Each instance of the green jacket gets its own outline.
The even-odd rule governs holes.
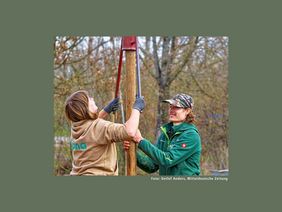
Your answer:
[[[179,124],[181,125],[172,126],[172,122],[161,127],[161,134],[157,141],[156,146],[149,141],[145,139],[141,140],[138,146],[143,152],[139,151],[137,153],[137,166],[148,173],[156,172],[159,168],[159,174],[162,175],[188,175],[186,176],[199,175],[200,173],[200,165],[201,145],[201,141],[198,130],[193,124],[185,123]],[[169,140],[168,131],[171,126],[174,132]]]

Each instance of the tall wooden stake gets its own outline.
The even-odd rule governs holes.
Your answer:
[[[132,108],[135,101],[136,91],[136,52],[134,51],[126,51],[126,81],[125,85],[126,93],[125,91],[126,96],[125,98],[126,120],[128,120],[132,111]],[[129,149],[127,153],[127,175],[130,176],[135,176],[136,174],[136,144],[132,141]]]

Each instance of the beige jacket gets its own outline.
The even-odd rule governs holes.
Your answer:
[[[127,133],[123,124],[119,124],[100,119],[95,120],[91,120],[76,122],[72,123],[71,135],[73,139],[71,143],[72,152],[73,158],[72,170],[70,175],[118,175],[117,155],[116,146],[115,142],[120,142],[126,140],[131,140]]]

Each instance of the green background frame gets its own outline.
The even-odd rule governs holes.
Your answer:
[[[1,211],[17,211],[26,209],[30,211],[85,211],[114,210],[147,211],[151,210],[166,211],[231,211],[269,211],[280,205],[278,201],[281,185],[279,177],[281,173],[280,155],[281,145],[281,111],[281,81],[281,5],[274,1],[266,3],[245,1],[241,3],[228,1],[170,1],[171,3],[144,0],[140,1],[67,1],[61,2],[41,1],[21,1],[17,3],[9,1],[0,1],[1,42],[1,81],[0,85],[1,99]],[[149,177],[55,177],[52,172],[53,164],[53,104],[52,100],[53,88],[53,41],[55,35],[131,35],[190,35],[229,36],[229,100],[230,120],[229,157],[230,165],[229,181],[151,181]]]

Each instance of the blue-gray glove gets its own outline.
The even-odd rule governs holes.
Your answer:
[[[112,112],[114,112],[119,109],[120,104],[119,100],[121,99],[118,97],[114,99],[108,104],[108,105],[103,108],[103,110],[109,114]]]
[[[145,103],[143,95],[142,97],[136,97],[135,104],[134,102],[133,108],[138,110],[139,112],[143,112],[142,111],[145,107]]]

